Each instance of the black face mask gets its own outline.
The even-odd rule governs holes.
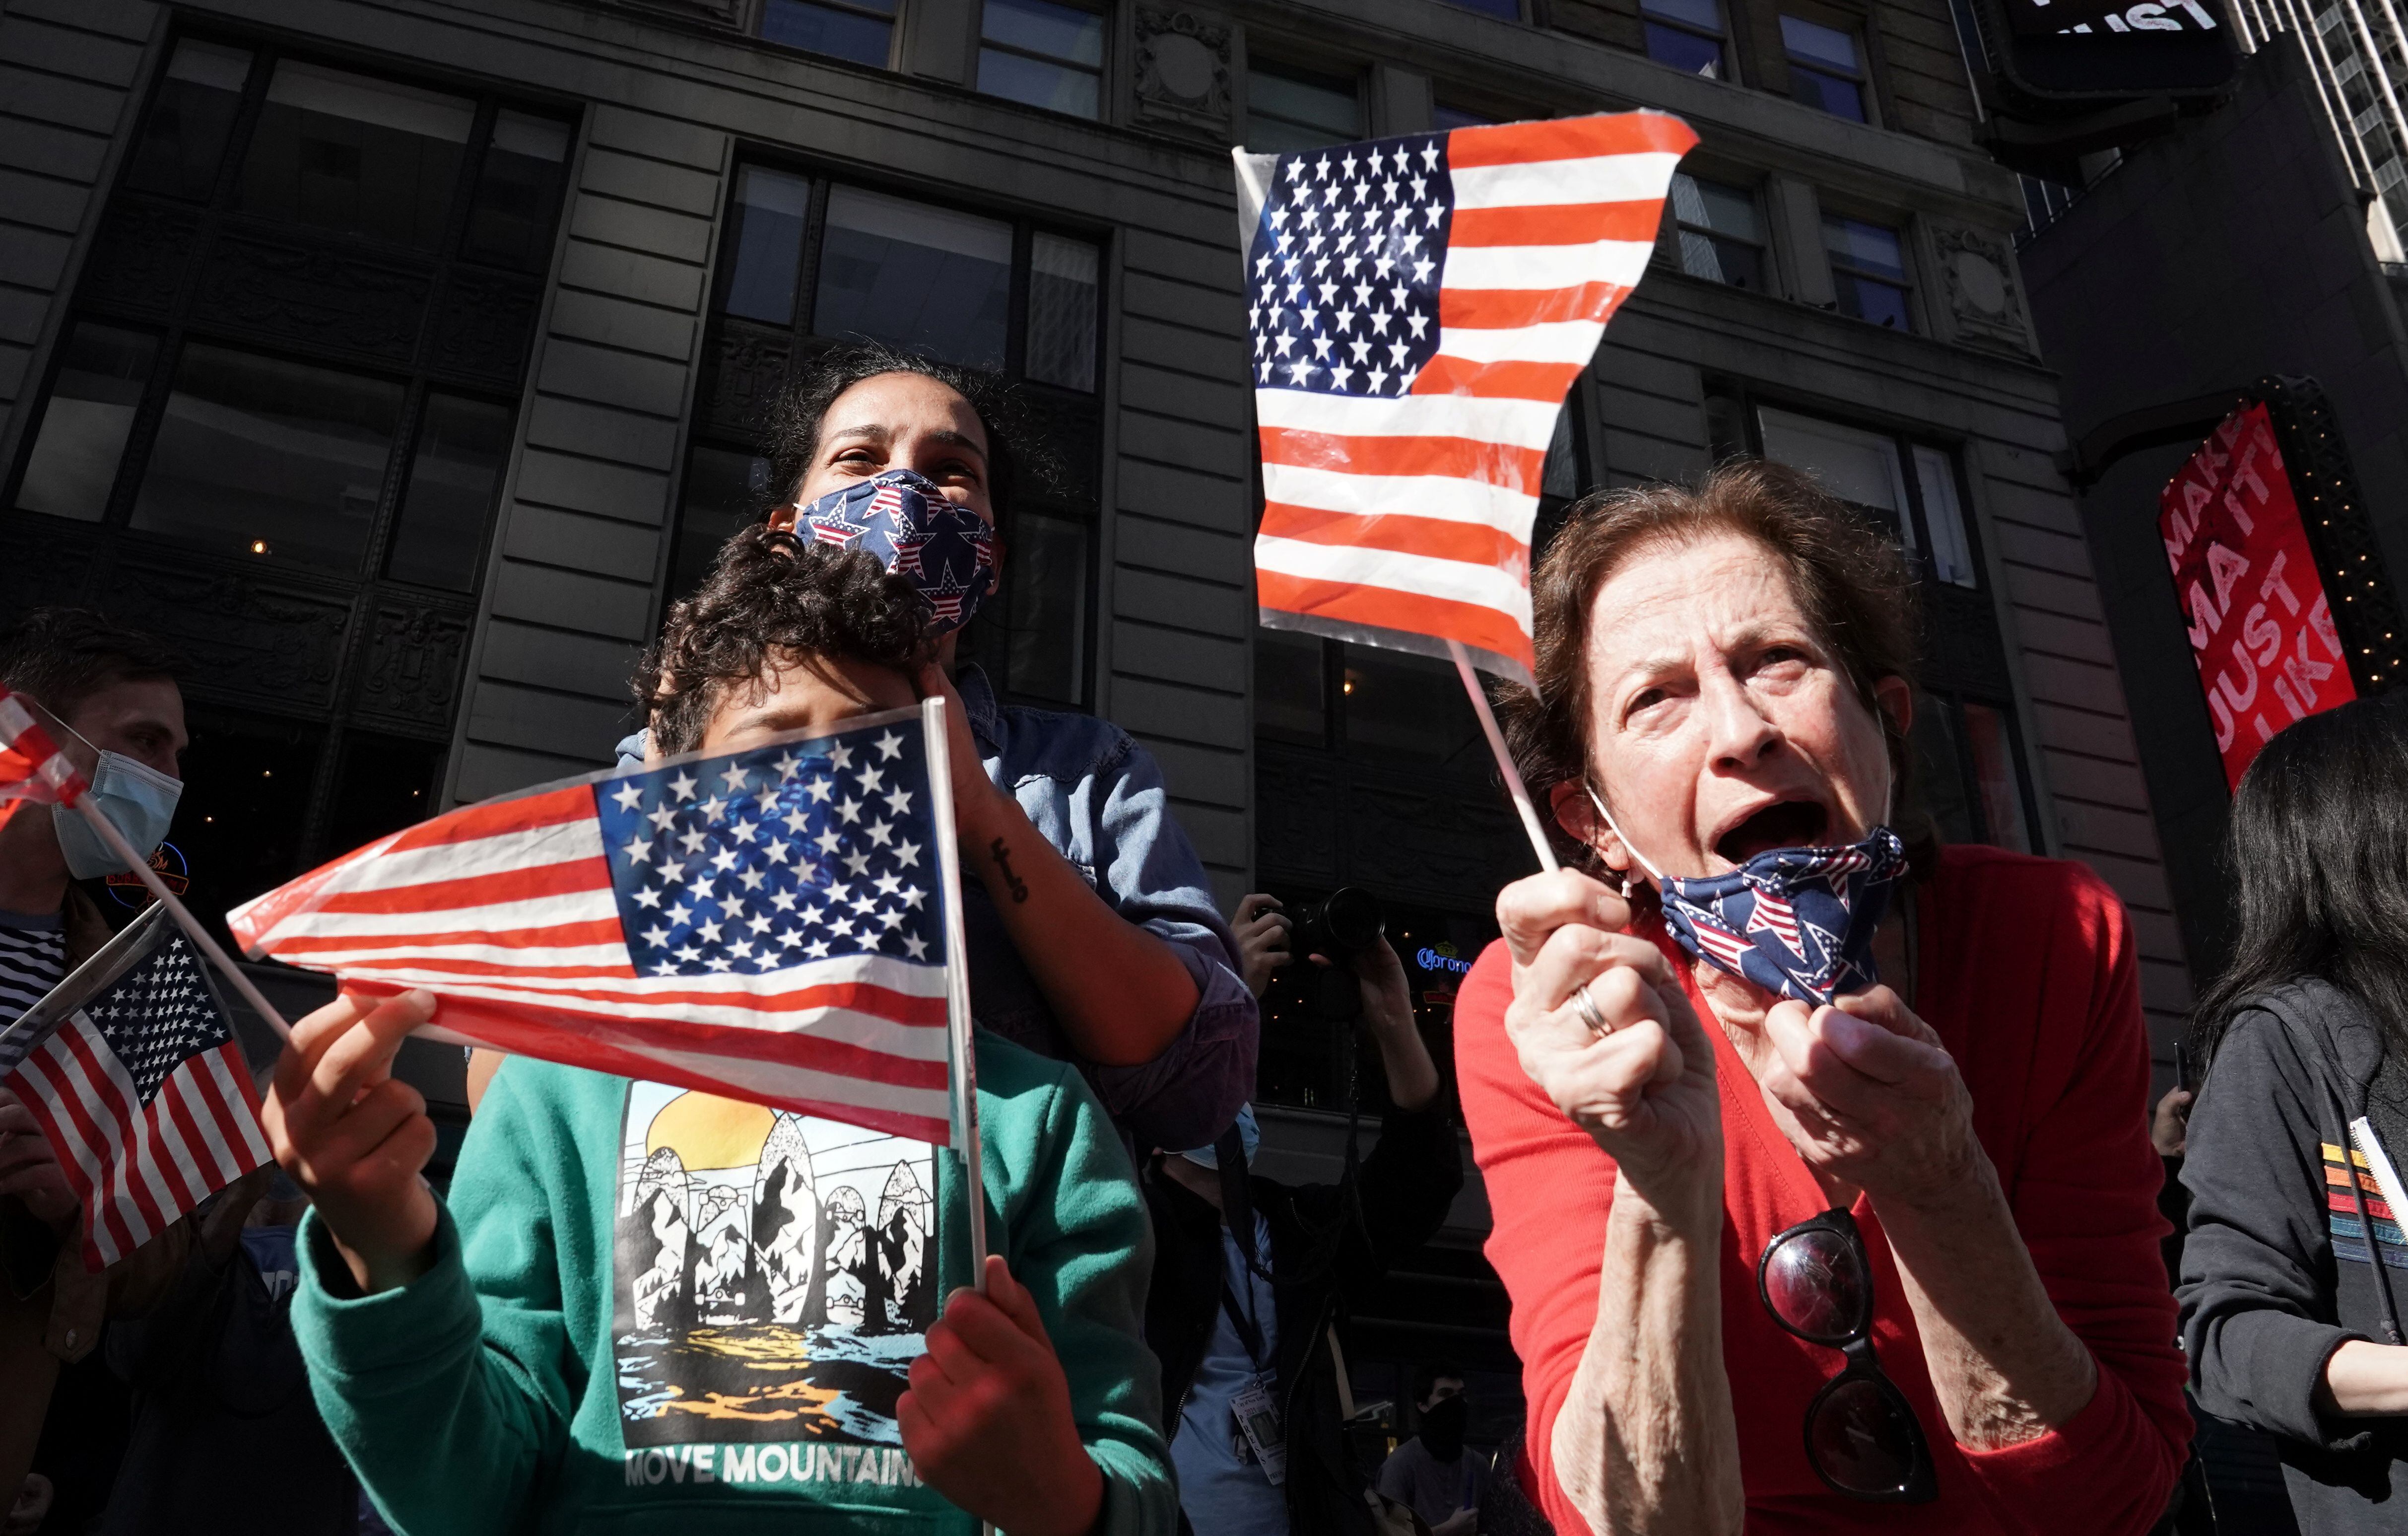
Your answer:
[[[1418,1433],[1425,1448],[1436,1461],[1450,1462],[1458,1458],[1462,1453],[1469,1412],[1468,1399],[1459,1394],[1442,1400],[1422,1412]]]

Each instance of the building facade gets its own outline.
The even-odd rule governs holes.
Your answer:
[[[1548,472],[1546,516],[1584,489],[1691,475],[1735,452],[1805,466],[1893,530],[1923,564],[1934,622],[1917,732],[1925,798],[1949,835],[2089,860],[2132,908],[2161,1055],[2187,998],[2184,955],[2082,522],[2052,456],[2065,445],[2057,380],[2040,358],[2011,237],[2025,217],[2016,179],[1981,153],[1963,50],[1942,0],[0,0],[0,609],[87,600],[174,639],[194,656],[192,785],[174,837],[199,894],[217,909],[423,812],[597,767],[630,722],[625,680],[666,605],[767,495],[762,411],[798,356],[858,333],[996,370],[1022,383],[1060,466],[1013,529],[1004,592],[969,643],[1012,698],[1110,716],[1150,747],[1226,901],[1256,887],[1303,900],[1352,883],[1382,895],[1440,1048],[1454,983],[1488,936],[1495,888],[1530,867],[1452,675],[1414,660],[1256,629],[1248,548],[1257,500],[1229,146],[1283,150],[1394,132],[1644,106],[1679,113],[1703,136],[1676,187],[1656,265],[1572,396]],[[1475,1252],[1484,1214],[1475,1179],[1445,1240],[1371,1312],[1355,1367],[1368,1397],[1433,1353],[1505,1371],[1502,1303]],[[1335,1172],[1340,1055],[1300,992],[1267,1011],[1264,1085],[1275,1172]]]

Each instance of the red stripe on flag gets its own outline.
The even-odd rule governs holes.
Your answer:
[[[510,978],[523,977],[555,980],[632,980],[638,975],[632,964],[538,966],[518,962],[487,961],[451,956],[409,955],[399,952],[392,942],[363,938],[358,947],[392,955],[392,959],[361,958],[337,961],[334,966],[347,979],[365,978],[384,971],[434,972],[468,979],[487,977]]]
[[[569,1064],[589,1069],[740,1098],[801,1113],[815,1114],[942,1145],[951,1143],[950,1122],[877,1107],[767,1094],[743,1081],[739,1070],[722,1075],[701,1073],[597,1036],[571,1037],[580,1057]],[[559,1061],[563,1039],[544,1011],[519,1009],[466,1010],[454,1016],[461,1000],[447,998],[443,1004],[445,1023],[509,1054]],[[945,1063],[936,1063],[939,1087],[944,1080]]]
[[[596,856],[508,869],[468,877],[337,893],[316,909],[328,913],[401,913],[481,907],[611,887],[611,878],[607,856]]]
[[[81,1027],[62,1028],[53,1040],[63,1041],[91,1082],[113,1122],[98,1144],[153,1234],[164,1229],[171,1218],[164,1217],[133,1163],[134,1140],[140,1109],[129,1102],[102,1063],[101,1055]]]
[[[218,1186],[209,1181],[219,1163],[186,1090],[186,1071],[180,1065],[163,1084],[150,1107],[154,1146],[164,1172],[171,1170],[183,1187],[182,1208],[187,1210],[208,1197]],[[185,1157],[178,1160],[172,1151],[180,1146]]]
[[[733,993],[698,990],[653,991],[626,988],[544,989],[540,997],[604,1004],[617,1010],[646,1010],[688,1005],[744,1008],[767,1016],[806,1010],[831,1008],[875,1015],[902,1026],[939,1028],[946,1025],[946,1005],[943,997],[919,997],[867,983],[827,983],[778,993]],[[376,996],[394,996],[408,988],[402,983],[375,980],[346,969],[343,989]],[[640,1027],[716,1028],[736,1026],[692,1025],[643,1015]],[[447,1008],[455,1000],[473,1001],[439,992]],[[757,1036],[767,1031],[742,1028],[744,1034]]]
[[[198,1098],[210,1113],[230,1154],[240,1166],[220,1169],[222,1185],[257,1168],[265,1145],[250,1097],[251,1092],[248,1066],[232,1041],[187,1064]],[[228,1103],[228,1083],[234,1084],[239,1102]],[[222,1065],[223,1075],[209,1066],[213,1060]]]
[[[60,1156],[61,1170],[84,1205],[88,1227],[105,1228],[124,1251],[131,1251],[132,1235],[107,1192],[106,1182],[111,1164],[110,1147],[64,1067],[69,1058],[61,1038],[77,1027],[72,1021],[21,1064],[15,1078],[27,1081],[27,1087],[19,1096]],[[101,1183],[96,1184],[75,1154],[79,1151],[100,1165]],[[69,1121],[64,1125],[51,1111],[52,1097],[64,1108]],[[48,1094],[33,1088],[30,1079],[36,1079],[50,1090]]]
[[[1583,204],[1455,209],[1448,234],[1448,247],[1512,247],[1586,244],[1603,240],[1653,242],[1662,219],[1663,201],[1657,199]]]
[[[613,918],[557,925],[547,927],[314,935],[299,935],[272,940],[266,952],[277,957],[367,950],[404,953],[415,947],[452,944],[482,944],[505,948],[562,947],[622,942],[620,923]]]
[[[1529,665],[1534,660],[1530,640],[1509,615],[1488,607],[1374,586],[1298,577],[1257,568],[1258,602],[1265,609],[1456,640]]]
[[[1471,329],[1516,329],[1537,324],[1581,321],[1605,323],[1632,290],[1616,282],[1599,281],[1579,285],[1539,289],[1442,289],[1440,295],[1440,326]]]
[[[529,831],[570,823],[597,814],[593,783],[580,782],[547,792],[463,808],[411,827],[395,838],[387,851],[397,852],[449,845],[508,833]]]
[[[1454,437],[1347,436],[1268,426],[1259,429],[1264,463],[1312,468],[1323,468],[1373,476],[1434,476],[1475,481],[1537,495],[1543,481],[1544,450],[1526,450],[1478,439]]]
[[[1268,502],[1259,535],[1325,544],[1380,549],[1508,568],[1527,566],[1528,545],[1505,531],[1484,524],[1414,516],[1403,510],[1393,514],[1351,514]]]
[[[1448,355],[1442,352],[1425,366],[1416,378],[1410,393],[1419,395],[1441,395],[1490,398],[1512,398],[1559,404],[1585,365],[1509,361],[1482,364]]]
[[[1678,118],[1654,112],[1630,111],[1605,115],[1456,129],[1449,133],[1446,154],[1450,168],[1656,151],[1684,153],[1698,141],[1696,133]]]

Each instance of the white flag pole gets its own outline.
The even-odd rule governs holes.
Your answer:
[[[964,1160],[968,1209],[968,1233],[974,1288],[982,1295],[986,1293],[984,1260],[987,1251],[972,1018],[968,977],[966,927],[962,905],[961,862],[957,846],[945,699],[939,694],[923,700],[924,739],[930,785],[932,812],[938,825],[935,839],[942,883],[946,967],[946,994],[952,1062],[953,1115],[959,1152]]]
[[[1449,639],[1448,644],[1460,677],[1471,701],[1508,792],[1543,870],[1553,873],[1560,867],[1525,784],[1511,757],[1488,699],[1464,647],[1459,641]]]
[[[291,1040],[291,1027],[249,978],[208,932],[179,898],[167,888],[145,857],[135,851],[122,834],[89,795],[79,796],[74,805],[111,851],[139,877],[156,899],[236,991],[286,1042]]]

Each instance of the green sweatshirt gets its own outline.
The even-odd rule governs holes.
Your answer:
[[[382,1514],[404,1536],[480,1536],[489,1532],[735,1533],[973,1532],[977,1523],[919,1481],[902,1449],[893,1410],[941,1297],[968,1275],[957,1157],[914,1141],[652,1084],[512,1057],[491,1082],[463,1146],[430,1271],[407,1287],[359,1299],[314,1215],[305,1224],[293,1319],[323,1418]],[[1082,1438],[1105,1478],[1100,1532],[1168,1536],[1178,1514],[1160,1424],[1158,1370],[1140,1333],[1152,1245],[1138,1185],[1107,1117],[1075,1069],[982,1034],[977,1041],[989,1242],[1033,1294],[1066,1374]]]

